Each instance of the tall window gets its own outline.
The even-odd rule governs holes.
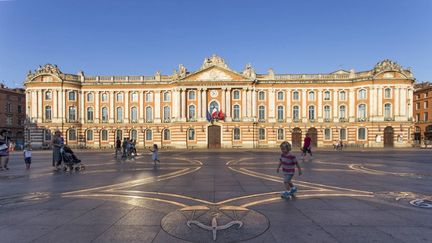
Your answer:
[[[91,130],[87,130],[86,135],[86,140],[88,141],[92,141],[93,139],[93,131]]]
[[[188,140],[195,140],[195,130],[191,128],[189,129],[188,130]]]
[[[361,140],[365,140],[366,138],[366,129],[364,128],[358,128],[358,139]]]
[[[339,100],[343,100],[342,101],[346,100],[346,92],[344,91],[340,91],[339,94]]]
[[[138,122],[138,111],[137,107],[132,107],[131,110],[131,121],[134,123]]]
[[[233,132],[233,136],[234,140],[238,141],[239,139],[240,141],[240,128],[234,128]]]
[[[384,91],[384,95],[386,99],[390,99],[391,97],[391,89],[390,88],[386,88]]]
[[[168,129],[164,129],[163,136],[163,140],[170,140],[170,130]]]
[[[122,107],[117,107],[117,112],[116,121],[119,122],[123,122],[123,111]]]
[[[428,112],[424,112],[424,120],[425,122],[429,120],[428,117]]]
[[[93,100],[93,93],[88,93],[87,96],[87,102],[92,102]]]
[[[152,140],[152,131],[153,130],[147,129],[145,133],[146,136],[146,140]]]
[[[191,121],[191,119],[195,119],[195,107],[194,105],[190,105],[188,111],[188,117]]]
[[[107,141],[108,139],[108,131],[106,130],[102,130],[101,132],[101,136],[103,141]]]
[[[195,91],[194,90],[190,90],[188,93],[188,99],[191,100],[195,100]]]
[[[233,118],[235,121],[239,121],[240,119],[240,106],[236,104],[235,106],[234,104],[233,111]]]
[[[293,118],[294,120],[298,120],[299,118],[299,106],[294,106],[293,109]]]
[[[87,110],[87,121],[93,121],[93,109],[92,107],[88,107]]]
[[[263,106],[259,106],[259,120],[265,120],[265,107]]]
[[[51,106],[46,106],[45,109],[45,119],[47,120],[51,120]]]
[[[149,122],[153,120],[152,111],[152,107],[148,106],[150,107],[146,107],[146,121]]]
[[[69,129],[68,132],[68,139],[71,140],[76,140],[76,130],[74,129]]]
[[[358,107],[358,118],[366,118],[366,105],[364,104],[360,104]]]
[[[130,135],[131,139],[136,141],[138,137],[138,133],[137,130],[133,129],[132,129],[130,133]]]
[[[108,109],[107,107],[103,107],[102,110],[102,121],[106,122],[107,120],[108,122]]]
[[[346,107],[343,105],[339,107],[339,118],[340,118],[344,119],[346,116]]]
[[[326,105],[325,107],[324,105],[324,118],[326,119],[330,119],[330,106]]]
[[[146,102],[151,102],[152,100],[152,92],[148,92],[145,94],[146,100],[145,98]]]
[[[324,131],[324,140],[330,140],[331,138],[331,130],[329,128],[325,128]]]
[[[264,91],[260,91],[258,94],[258,99],[261,100],[265,100],[265,92]]]
[[[280,128],[277,130],[277,139],[280,140],[284,140],[284,129]]]
[[[313,106],[309,106],[309,119],[311,120],[315,119],[315,107]]]
[[[45,96],[45,100],[51,100],[52,98],[52,92],[50,91],[46,91]]]
[[[74,106],[70,106],[72,107],[69,107],[69,120],[71,121],[75,121],[76,119],[76,108]]]
[[[108,101],[108,97],[107,93],[102,93],[102,97],[101,98],[102,102],[107,102]]]
[[[366,99],[366,90],[364,89],[362,89],[358,91],[358,99]]]
[[[265,140],[265,129],[263,128],[259,128],[258,132],[259,134],[259,140]]]
[[[310,101],[315,100],[315,92],[311,91],[309,93],[309,100],[312,100]]]
[[[75,101],[76,99],[76,92],[75,91],[71,91],[68,93],[68,97],[70,101]]]
[[[326,101],[330,100],[330,91],[325,91],[324,94],[324,100],[326,100]]]
[[[298,91],[294,91],[293,94],[293,100],[299,100],[299,92]]]
[[[277,118],[280,122],[281,121],[284,119],[284,107],[282,106],[278,106],[277,111]]]
[[[122,130],[116,130],[116,140],[118,137],[121,141],[123,137],[122,134],[123,136]]]
[[[280,90],[277,94],[277,99],[279,100],[283,100],[284,98],[284,93],[281,91]]]
[[[239,100],[240,98],[240,91],[239,90],[235,90],[233,93],[233,99],[235,100]]]
[[[131,95],[131,101],[133,102],[137,102],[138,100],[138,93],[137,92],[133,92]]]
[[[22,113],[22,106],[20,105],[17,106],[17,111],[18,113]],[[428,103],[426,102],[425,102],[426,104]],[[427,107],[426,106],[426,108],[427,108]]]
[[[339,139],[344,140],[346,140],[346,129],[345,128],[341,128],[339,131]]]
[[[163,97],[164,102],[166,102],[170,101],[170,92],[166,91],[168,92],[164,92]]]
[[[389,118],[391,118],[391,104],[385,104],[384,107],[384,117],[388,119]]]
[[[118,102],[122,102],[123,100],[123,93],[122,92],[118,92],[116,95],[116,101]]]
[[[163,112],[164,118],[163,118],[165,122],[171,121],[170,120],[170,108],[169,106],[165,106]]]

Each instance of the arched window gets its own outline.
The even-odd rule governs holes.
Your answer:
[[[164,122],[170,122],[170,108],[169,106],[165,106],[163,110],[163,112],[164,118],[163,116]]]
[[[210,110],[210,113],[213,113],[215,111],[219,111],[219,105],[216,101],[212,101],[209,106]]]
[[[365,140],[366,138],[366,129],[364,128],[358,128],[358,139],[361,140]]]
[[[119,122],[123,122],[123,111],[122,107],[117,107],[116,111],[117,111],[116,121]]]
[[[277,131],[277,140],[284,140],[284,129],[283,128],[279,128]]]
[[[46,106],[45,109],[45,119],[47,120],[51,120],[51,106]]]
[[[131,95],[131,101],[133,102],[137,102],[138,100],[138,93],[137,92],[133,92]]]
[[[386,99],[390,99],[391,97],[391,89],[390,88],[386,88],[384,91],[385,97]]]
[[[283,100],[284,99],[284,95],[283,91],[278,91],[277,95],[277,99],[279,100]]]
[[[358,99],[366,99],[366,90],[364,89],[360,89],[358,92]]]
[[[93,109],[92,107],[88,107],[87,110],[87,121],[93,121]]]
[[[364,119],[365,117],[366,119],[366,105],[364,104],[360,104],[358,107],[358,118]]]
[[[153,130],[147,129],[145,133],[146,136],[146,140],[152,140],[152,131]]]
[[[86,140],[88,141],[92,141],[93,139],[93,131],[91,130],[87,130],[86,135]]]
[[[234,121],[239,121],[240,119],[240,106],[236,104],[235,104],[233,108],[233,117]]]
[[[265,119],[265,107],[263,106],[259,106],[259,120],[264,121]]]
[[[102,110],[102,121],[104,122],[108,121],[108,109],[107,107],[103,107]]]
[[[74,129],[69,129],[68,132],[68,139],[71,140],[76,140],[76,130]]]
[[[258,99],[261,100],[265,100],[265,92],[264,91],[260,91],[258,94]]]
[[[122,130],[116,130],[116,140],[118,137],[121,141],[123,139],[123,135],[122,137],[123,133]]]
[[[45,94],[45,100],[51,100],[52,98],[52,92],[50,91],[46,91]]]
[[[118,92],[116,95],[116,101],[118,102],[122,102],[123,100],[123,93],[122,92]]]
[[[343,105],[342,104],[339,108],[339,118],[341,119],[345,119],[346,117],[346,107]]]
[[[108,97],[107,93],[102,93],[102,97],[101,98],[102,102],[107,102],[108,101]]]
[[[347,139],[346,136],[346,129],[345,128],[341,128],[339,131],[339,139],[342,140],[346,140]]]
[[[339,100],[343,100],[342,101],[346,100],[346,92],[344,91],[340,91],[339,94]]]
[[[259,128],[258,132],[259,134],[259,140],[265,140],[265,129],[263,128]]]
[[[297,100],[295,101],[299,100],[299,92],[298,91],[294,91],[293,94],[293,100]]]
[[[102,130],[101,133],[101,137],[102,141],[108,141],[108,131],[106,130]]]
[[[324,118],[326,119],[330,119],[330,106],[326,105],[325,107],[324,105]]]
[[[299,118],[299,106],[293,106],[293,118],[294,120],[298,120]]]
[[[88,93],[87,96],[87,102],[92,102],[93,100],[93,93]]]
[[[132,107],[131,110],[131,122],[134,123],[138,122],[138,111],[137,107]]]
[[[76,99],[76,92],[75,91],[71,91],[68,93],[68,97],[70,101],[75,101]]]
[[[325,91],[324,94],[324,100],[329,101],[331,99],[331,95],[330,91]]]
[[[391,118],[391,104],[388,104],[388,103],[384,105],[384,117],[387,119]]]
[[[147,108],[146,106],[146,122],[152,122],[153,118],[152,113],[152,107],[148,106]]]
[[[282,106],[278,106],[277,109],[277,117],[278,121],[283,121],[284,119],[284,107]]]
[[[313,106],[309,106],[309,119],[311,120],[315,119],[315,107]]]
[[[170,92],[166,91],[168,92],[164,92],[163,97],[164,102],[166,102],[170,101]]]
[[[152,92],[148,92],[145,94],[146,100],[146,102],[151,102],[152,100]]]
[[[331,140],[331,130],[329,128],[325,128],[324,131],[324,140]]]
[[[315,100],[315,92],[314,91],[310,91],[309,94],[309,100],[311,101]]]
[[[138,137],[138,133],[137,130],[133,129],[130,131],[130,136],[132,140],[136,141]]]
[[[69,113],[68,111],[69,115],[69,121],[75,121],[76,119],[76,108],[74,106],[70,106],[72,107],[69,107]]]
[[[170,130],[168,129],[164,129],[163,134],[163,140],[170,140]]]
[[[191,129],[188,129],[188,140],[195,140],[195,130],[193,128],[189,128]]]
[[[189,120],[194,120],[195,118],[195,107],[194,105],[190,105],[188,109],[188,116]]]
[[[233,93],[233,99],[235,100],[239,100],[240,98],[240,91],[239,90],[235,90]]]
[[[188,99],[191,100],[195,100],[195,91],[194,90],[190,90],[188,93]]]
[[[234,128],[233,131],[233,139],[237,141],[240,140],[240,134],[241,136],[240,132],[241,134],[240,128]]]

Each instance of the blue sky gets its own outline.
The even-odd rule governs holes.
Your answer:
[[[399,1],[395,0],[364,0],[360,1],[322,0],[283,1],[229,0],[208,1],[204,0],[166,0],[152,1],[118,0],[114,1],[104,0],[26,0],[0,1],[0,80],[12,87],[21,86],[27,72],[47,63],[57,64],[64,73],[76,73],[81,69],[88,75],[153,75],[158,69],[164,74],[170,74],[181,62],[191,71],[198,69],[205,58],[215,53],[223,57],[232,69],[240,71],[250,62],[258,73],[266,73],[271,66],[277,73],[328,73],[338,69],[354,69],[358,71],[371,69],[378,61],[389,58],[406,67],[411,67],[418,81],[432,80],[432,1],[426,0]]]

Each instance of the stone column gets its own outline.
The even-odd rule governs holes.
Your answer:
[[[408,89],[408,98],[410,101],[408,104],[408,115],[407,115],[410,120],[413,116],[413,91],[412,89]]]
[[[155,105],[155,118],[154,122],[157,123],[161,123],[161,92],[160,90],[156,90],[154,91],[155,95],[154,99]]]
[[[257,110],[257,93],[255,87],[253,87],[252,94],[252,118],[253,116],[256,120],[257,116],[256,112]]]
[[[202,98],[201,96],[202,88],[198,88],[196,92],[197,92],[197,111],[198,121],[202,121],[203,120],[202,107]]]
[[[57,123],[58,121],[58,106],[59,108],[58,93],[60,91],[56,90],[53,90],[52,93],[53,100],[52,113],[53,111],[52,117],[53,122]]]
[[[37,101],[37,91],[33,90],[31,92],[31,114],[32,122],[36,120],[37,118],[37,108],[38,110]]]
[[[395,90],[393,100],[394,101],[392,105],[393,114],[395,118],[400,116],[400,101],[401,103],[400,96],[400,88],[401,87],[397,86],[393,89]]]
[[[247,104],[246,102],[247,108],[247,117],[252,117],[252,91],[251,87],[248,87],[247,96]]]
[[[109,116],[109,123],[114,123],[114,117],[115,119],[114,112],[115,109],[114,104],[114,91],[109,91],[109,101],[110,105]]]
[[[207,101],[207,88],[203,88],[202,95],[202,111],[203,117],[205,117],[206,119],[208,107],[206,106],[208,106]]]
[[[225,91],[226,93],[226,89],[224,86],[221,90],[221,105],[220,110],[222,110],[225,114],[226,112],[226,96]]]
[[[140,123],[144,123],[144,91],[139,91],[139,121]]]
[[[383,115],[383,91],[382,87],[379,87],[378,90],[378,114],[381,118]]]
[[[268,114],[269,122],[276,122],[275,115],[275,91],[273,88],[269,90],[268,95],[268,102],[269,106],[268,109]]]
[[[302,103],[301,112],[301,120],[302,118],[303,122],[306,122],[307,120],[307,91],[306,89],[302,89],[301,99]]]
[[[291,105],[291,90],[287,90],[286,93],[286,114],[287,122],[291,122],[291,116],[292,112]]]
[[[123,122],[125,123],[129,123],[129,91],[125,91],[124,94],[124,118]]]
[[[372,121],[375,121],[377,114],[377,110],[375,102],[376,100],[375,88],[372,86],[369,90],[370,94],[369,101],[369,116]]]
[[[351,122],[355,121],[355,116],[356,118],[355,111],[355,101],[357,100],[356,95],[355,88],[354,90],[353,88],[349,90],[349,94],[348,98],[349,102],[349,107],[348,111],[349,117],[349,121]]]
[[[407,99],[407,89],[405,88],[401,88],[400,95],[400,116],[403,118],[401,119],[405,121],[407,120],[407,116],[406,112],[408,100]],[[396,102],[398,102],[397,99]]]
[[[181,120],[184,121],[186,120],[186,90],[187,89],[183,88],[181,90],[181,112],[180,110],[181,116]]]
[[[338,121],[338,94],[337,90],[333,89],[335,90],[330,91],[333,92],[333,107],[331,108],[331,112],[333,112],[333,121],[336,122]]]
[[[95,91],[95,97],[94,95],[95,99],[94,101],[95,105],[94,109],[95,117],[95,123],[99,123],[99,115],[100,109],[99,105],[100,93],[99,91]]]
[[[242,99],[241,114],[241,119],[244,120],[246,116],[246,88],[243,88],[242,91]]]
[[[79,120],[81,124],[84,123],[85,119],[85,115],[84,117],[85,112],[84,111],[86,110],[84,106],[84,99],[85,95],[84,91],[81,91],[77,92],[79,95]]]
[[[320,89],[319,88],[317,97],[318,99],[318,107],[317,112],[318,110],[317,114],[318,122],[322,122],[322,118],[324,118],[323,115],[323,91],[324,90]]]
[[[232,120],[231,117],[231,108],[232,110],[231,103],[231,88],[227,88],[226,91],[226,108],[225,113],[226,117],[226,121],[230,121]]]
[[[173,94],[172,97],[172,116],[174,120],[178,120],[180,117],[180,97],[179,88],[174,88],[172,94]]]
[[[37,119],[38,123],[41,123],[43,119],[43,103],[42,99],[43,95],[43,90],[39,90],[38,92],[37,90],[37,106],[38,110],[37,114]]]

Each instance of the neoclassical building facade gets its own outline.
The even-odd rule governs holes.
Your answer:
[[[370,70],[360,72],[340,70],[326,74],[277,74],[271,69],[265,74],[257,74],[249,63],[242,72],[233,71],[221,57],[214,55],[205,59],[199,70],[189,72],[182,64],[170,75],[164,75],[158,72],[150,76],[88,76],[81,72],[77,75],[63,73],[57,66],[48,64],[28,73],[25,83],[26,91],[26,139],[35,146],[48,146],[52,132],[58,129],[63,132],[66,141],[70,146],[99,148],[113,147],[116,137],[135,139],[138,147],[147,147],[156,144],[163,147],[190,148],[275,147],[285,140],[290,141],[295,146],[300,146],[306,133],[311,135],[315,147],[331,146],[340,139],[350,146],[379,147],[411,147],[413,123],[413,88],[414,78],[412,72],[389,60],[381,61]],[[208,120],[208,114],[217,111],[224,113],[224,120]]]

